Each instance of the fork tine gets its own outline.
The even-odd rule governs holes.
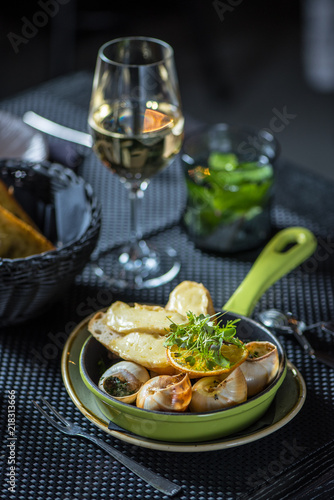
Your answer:
[[[57,422],[46,413],[40,406],[37,402],[33,400],[33,403],[38,410],[49,422],[52,425],[58,429],[58,430],[63,431],[65,430],[65,427],[63,426],[58,422]]]
[[[62,415],[58,413],[52,405],[43,397],[41,397],[41,398],[43,402],[55,416],[59,417],[58,418],[64,425],[69,426],[70,424]]]

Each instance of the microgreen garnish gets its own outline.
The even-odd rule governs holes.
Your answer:
[[[236,337],[236,324],[240,319],[228,320],[224,326],[214,320],[220,313],[212,315],[207,315],[201,314],[197,316],[191,312],[187,312],[188,323],[184,324],[176,324],[171,319],[170,331],[163,346],[170,348],[174,357],[178,357],[178,363],[194,367],[196,364],[196,370],[212,371],[213,369],[225,368],[229,369],[233,363],[222,354],[222,346],[225,344],[230,344],[244,349],[243,343]]]

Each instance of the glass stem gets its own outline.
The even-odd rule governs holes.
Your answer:
[[[142,233],[139,214],[140,214],[140,203],[143,196],[143,191],[136,185],[132,185],[129,187],[130,209],[130,238],[129,236],[130,245],[133,247],[137,246],[142,237]]]

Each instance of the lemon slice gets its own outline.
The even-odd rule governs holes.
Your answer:
[[[213,376],[230,373],[247,359],[249,352],[245,346],[226,343],[222,345],[220,352],[225,359],[226,360],[223,365],[213,364],[207,365],[207,362],[199,352],[194,351],[190,354],[189,350],[180,348],[175,344],[172,346],[166,348],[167,357],[170,364],[179,371],[188,373],[190,378],[198,378],[208,376]]]

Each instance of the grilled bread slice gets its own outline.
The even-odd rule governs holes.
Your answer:
[[[133,306],[121,301],[116,301],[110,306],[105,314],[105,323],[110,329],[118,333],[142,332],[163,335],[169,330],[171,320],[178,324],[186,322],[186,318],[177,312],[173,311],[168,311],[163,307],[155,305],[140,304],[136,303]]]
[[[189,311],[193,312],[196,315],[202,314],[207,315],[207,314],[211,315],[215,314],[215,311],[210,293],[204,286],[203,284],[192,281],[183,281],[173,289],[169,296],[169,300],[165,308],[169,311],[176,311],[185,317]]]
[[[159,306],[142,305],[136,304],[132,306],[119,301],[112,304],[106,312],[97,312],[91,319],[88,324],[88,329],[92,335],[108,349],[115,354],[126,360],[135,362],[153,371],[158,374],[173,374],[177,371],[170,364],[167,358],[164,344],[171,322],[171,320],[178,324],[188,322],[185,317],[176,312],[169,311]]]
[[[0,207],[0,257],[12,259],[23,258],[33,255],[42,253],[54,249],[53,244],[31,226],[1,206]]]

